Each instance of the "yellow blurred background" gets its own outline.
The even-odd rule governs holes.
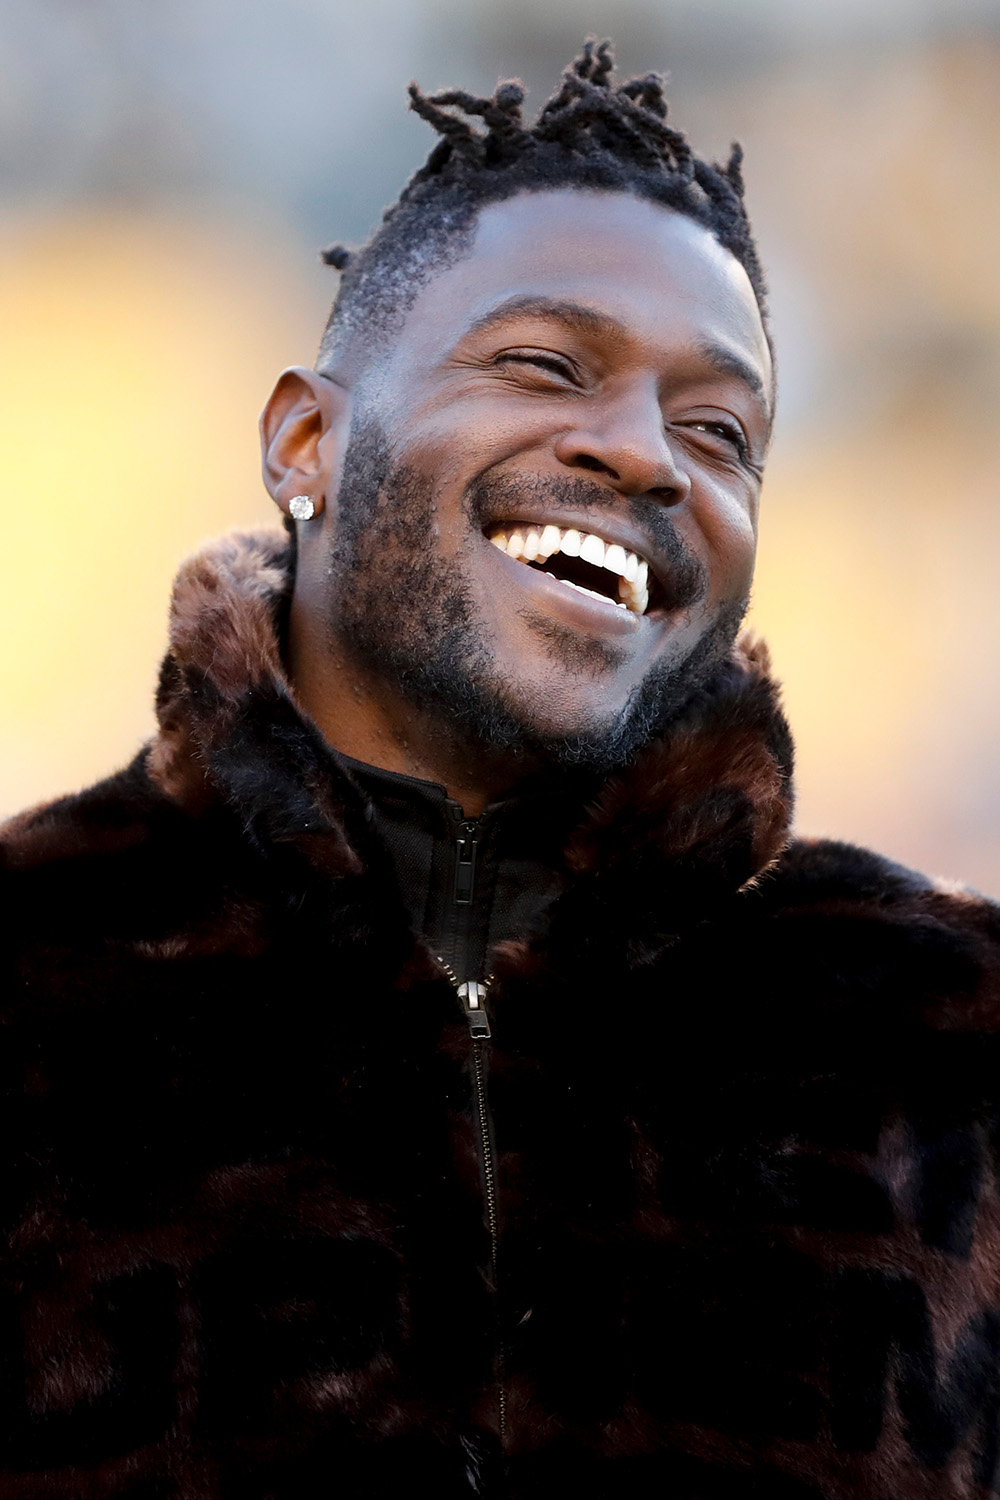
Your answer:
[[[0,28],[0,64],[16,85],[0,111],[0,343],[0,420],[4,457],[0,574],[0,814],[83,785],[126,761],[152,730],[151,699],[177,560],[214,532],[273,519],[259,477],[255,416],[284,364],[311,363],[336,278],[318,264],[314,247],[333,238],[361,239],[431,145],[428,131],[402,108],[406,80],[491,89],[498,74],[522,73],[539,103],[587,30],[615,35],[623,71],[670,69],[675,119],[705,152],[744,140],[751,207],[771,284],[783,403],[766,487],[754,624],[769,639],[799,743],[799,827],[874,845],[895,858],[1000,895],[1000,707],[995,660],[1000,632],[1000,176],[1000,14],[978,0],[800,0],[677,0],[677,4],[437,0],[373,0],[363,11],[316,0],[167,0],[153,9],[115,0],[11,0]]]

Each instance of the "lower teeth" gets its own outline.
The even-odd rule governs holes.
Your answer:
[[[628,608],[623,601],[614,601],[607,596],[566,579],[561,579],[547,570],[544,570],[549,577],[605,605],[611,605],[623,609]]]

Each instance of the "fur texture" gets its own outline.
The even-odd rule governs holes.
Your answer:
[[[791,747],[761,648],[743,647],[675,730],[606,788],[567,846],[568,883],[547,930],[497,954],[487,1066],[500,1198],[499,1290],[493,1284],[473,1109],[469,1036],[454,993],[406,921],[361,801],[283,681],[276,630],[287,588],[281,537],[233,537],[185,565],[175,590],[172,642],[160,682],[161,735],[125,771],[88,791],[15,819],[0,838],[3,939],[0,1334],[0,1495],[5,1500],[307,1500],[313,1496],[576,1496],[583,1500],[981,1500],[1000,1493],[1000,987],[997,910],[846,845],[789,841]],[[498,1451],[498,1378],[507,1390],[506,1450]]]

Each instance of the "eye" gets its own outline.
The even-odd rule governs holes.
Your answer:
[[[562,379],[573,383],[577,381],[576,372],[570,361],[549,351],[524,349],[504,351],[495,358],[498,365],[516,365],[543,370]]]
[[[719,417],[694,419],[684,424],[690,430],[698,431],[722,440],[734,450],[740,459],[746,461],[749,457],[749,449],[745,433],[738,423]]]

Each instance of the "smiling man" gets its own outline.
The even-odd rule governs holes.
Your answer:
[[[365,761],[442,783],[473,813],[529,771],[554,763],[619,765],[677,710],[728,651],[746,605],[752,569],[759,485],[770,425],[771,362],[757,298],[746,271],[700,223],[638,196],[538,187],[482,209],[467,254],[439,272],[419,294],[391,346],[356,367],[347,350],[326,356],[321,371],[287,373],[265,415],[267,477],[280,504],[306,489],[321,517],[301,525],[290,635],[290,670],[302,702],[333,744]],[[327,505],[338,458],[345,464],[335,495]]]
[[[703,163],[671,127],[655,75],[615,88],[608,46],[589,44],[531,128],[512,82],[491,97],[411,95],[443,139],[361,252],[327,252],[344,275],[316,368],[284,373],[262,417],[265,479],[287,528],[223,539],[181,568],[158,697],[160,732],[129,767],[91,790],[26,814],[3,830],[3,1212],[0,1496],[193,1500],[571,1495],[582,1500],[978,1500],[1000,1493],[1000,926],[996,909],[853,847],[791,836],[791,746],[763,649],[742,637],[775,389],[762,288],[735,155],[726,169]]]

